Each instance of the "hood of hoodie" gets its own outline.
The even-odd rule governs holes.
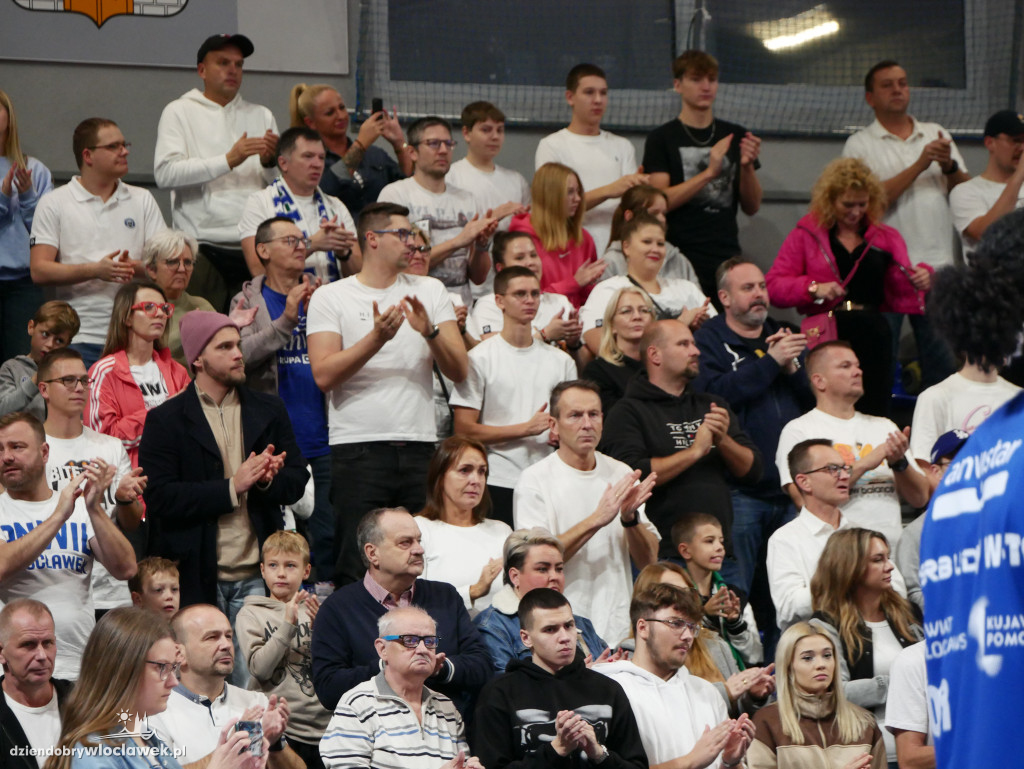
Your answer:
[[[285,603],[272,597],[256,595],[249,595],[244,598],[244,605],[258,607],[278,611],[283,614],[285,606]]]
[[[690,391],[686,390],[678,396],[672,394],[651,383],[645,371],[639,371],[628,383],[625,392],[625,396],[651,402],[666,404],[672,404],[686,398]]]
[[[194,88],[182,95],[182,99],[190,101],[202,106],[214,112],[224,110],[230,110],[235,108],[242,100],[239,93],[227,104],[222,106],[213,101],[205,96],[202,91],[197,88]]]
[[[587,671],[582,651],[577,645],[575,659],[570,663],[553,674],[536,665],[531,659],[520,660],[516,659],[510,661],[506,669],[506,673],[521,672],[533,679],[542,682],[546,681],[571,679],[579,676]]]

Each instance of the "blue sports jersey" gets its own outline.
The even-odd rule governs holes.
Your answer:
[[[940,769],[1024,764],[1024,759],[1014,759],[1024,702],[1018,691],[1024,676],[1024,433],[1024,394],[1020,394],[980,425],[949,466],[928,510],[921,546],[920,578],[925,599],[930,723]]]

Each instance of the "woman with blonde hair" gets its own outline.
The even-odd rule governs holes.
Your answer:
[[[376,201],[381,190],[388,184],[412,174],[413,170],[411,155],[396,113],[388,114],[386,110],[373,114],[364,121],[355,139],[349,137],[350,118],[342,96],[331,85],[298,83],[293,87],[290,96],[289,109],[292,126],[308,126],[319,133],[326,151],[324,170],[319,186],[326,194],[339,198],[356,220],[365,205]],[[388,153],[373,144],[383,136],[392,146],[399,163],[395,162]]]
[[[895,568],[891,560],[888,542],[882,533],[861,528],[837,530],[827,541],[811,583],[812,606],[814,613],[811,623],[832,635],[840,662],[840,678],[846,697],[853,703],[872,710],[885,738],[886,749],[890,762],[896,762],[895,738],[884,728],[889,672],[892,663],[902,649],[923,639],[923,632],[914,606],[893,589],[892,578]]]
[[[83,654],[80,677],[70,696],[62,719],[61,736],[56,746],[61,754],[48,759],[44,769],[179,769],[180,765],[162,741],[153,734],[145,719],[165,711],[170,693],[177,684],[180,667],[177,648],[167,623],[142,608],[125,607],[111,610],[101,618],[89,638]],[[231,733],[226,728],[208,764],[211,769],[261,769],[265,766],[268,744],[264,741],[263,756],[258,757],[243,749],[249,745],[249,735],[243,731]]]
[[[609,242],[603,257],[607,265],[605,272],[601,277],[602,281],[615,276],[626,275],[628,271],[626,259],[622,249],[622,229],[626,222],[640,213],[646,213],[658,219],[665,226],[667,222],[668,199],[665,191],[647,184],[639,184],[626,191],[622,196],[618,205],[613,214]],[[666,256],[659,273],[662,278],[681,278],[699,285],[699,279],[691,263],[674,244],[666,241]]]
[[[531,186],[532,208],[530,212],[514,215],[508,230],[528,233],[532,238],[543,264],[541,291],[563,294],[577,309],[583,304],[605,268],[605,263],[598,259],[593,239],[582,225],[585,209],[583,187],[578,175],[573,169],[559,163],[545,163],[535,173]]]
[[[649,296],[639,288],[629,285],[617,289],[608,302],[604,312],[598,356],[583,369],[582,378],[595,382],[599,386],[603,412],[606,416],[614,404],[624,395],[626,386],[636,373],[643,370],[640,347],[640,340],[653,318],[654,308]]]
[[[9,96],[0,89],[0,362],[28,352],[28,336],[23,332],[38,307],[43,303],[43,292],[31,281],[29,265],[29,241],[36,205],[42,196],[53,189],[50,171],[38,159],[25,155],[21,148],[15,111]]]
[[[802,325],[811,346],[832,337],[848,341],[858,357],[863,374],[864,396],[857,402],[858,411],[887,417],[893,376],[893,333],[884,312],[923,316],[933,269],[924,263],[912,267],[902,235],[881,221],[887,199],[880,179],[861,161],[854,158],[840,158],[828,164],[813,189],[810,210],[788,235],[765,279],[772,304],[778,307],[793,307],[809,317]]]
[[[701,626],[686,657],[685,666],[692,674],[713,684],[724,699],[731,717],[737,717],[741,712],[754,713],[774,690],[772,667],[740,669],[728,644],[719,634],[703,625],[703,617],[693,617]],[[633,597],[637,596],[659,583],[671,584],[684,590],[694,590],[697,601],[701,600],[691,577],[683,567],[670,561],[660,561],[642,568],[633,586]]]
[[[777,702],[762,708],[753,717],[757,734],[746,755],[749,769],[803,769],[808,766],[832,769],[885,769],[886,757],[882,735],[871,714],[847,700],[836,674],[836,647],[829,634],[807,622],[799,622],[790,627],[781,635],[776,654]]]
[[[186,387],[191,382],[188,373],[182,365],[173,360],[166,343],[167,329],[175,308],[166,298],[163,289],[152,281],[135,280],[120,287],[115,296],[105,345],[100,358],[89,370],[91,385],[83,418],[91,429],[120,439],[134,467],[138,467],[138,450],[147,412]]]

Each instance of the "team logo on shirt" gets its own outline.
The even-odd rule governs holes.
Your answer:
[[[134,229],[136,227],[136,223],[134,219],[129,217],[124,220],[125,226],[130,229]]]
[[[78,13],[87,16],[100,28],[110,18],[121,15],[135,15],[157,18],[172,16],[182,12],[189,0],[118,0],[103,2],[96,0],[89,1],[50,3],[43,4],[35,0],[14,0],[15,4],[29,11],[44,12]]]

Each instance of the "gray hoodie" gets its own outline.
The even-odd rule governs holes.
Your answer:
[[[25,354],[5,361],[0,368],[0,416],[17,411],[26,411],[37,417],[42,422],[46,420],[46,406],[36,383],[31,380],[37,372],[37,366],[34,360]]]

